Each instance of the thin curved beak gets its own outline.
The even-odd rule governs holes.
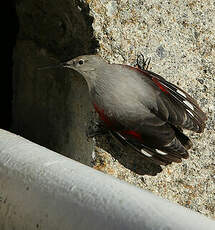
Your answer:
[[[51,65],[43,66],[36,68],[39,70],[49,69],[58,68],[63,68],[64,67],[64,63],[62,63],[55,65]]]
[[[66,62],[61,63],[62,67],[66,68],[75,69],[75,65],[76,63],[74,59],[70,60]]]
[[[68,62],[65,62],[61,63],[62,67],[65,68],[71,68],[71,64],[68,63]]]
[[[56,65],[51,65],[43,66],[36,68],[39,70],[49,69],[58,68],[67,68],[74,69],[74,64],[75,64],[73,60],[71,60],[69,61],[60,63]]]

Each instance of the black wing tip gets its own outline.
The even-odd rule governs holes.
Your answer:
[[[206,122],[205,122],[207,119],[207,117],[201,120],[199,120],[199,125],[198,123],[199,127],[199,129],[195,132],[199,133],[203,133],[206,127]]]
[[[199,130],[195,131],[198,133],[203,133],[205,129],[205,125],[201,127],[200,126]]]

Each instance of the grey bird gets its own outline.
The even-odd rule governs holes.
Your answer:
[[[194,99],[184,91],[173,84],[167,81],[162,77],[146,69],[117,64],[109,64],[97,55],[80,56],[62,64],[63,67],[72,69],[80,73],[86,80],[89,90],[90,97],[94,107],[106,129],[121,142],[128,145],[138,152],[144,157],[159,165],[166,165],[175,162],[181,162],[183,158],[187,158],[188,154],[187,150],[192,146],[190,139],[184,134],[182,129],[186,129],[201,133],[205,127],[206,116]]]

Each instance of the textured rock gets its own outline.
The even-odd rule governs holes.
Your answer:
[[[94,18],[94,32],[99,41],[100,45],[99,54],[111,63],[120,63],[133,64],[138,53],[142,53],[147,57],[151,57],[151,63],[150,67],[152,71],[157,73],[181,87],[197,99],[201,107],[208,114],[208,120],[204,134],[195,134],[191,132],[187,132],[193,141],[194,145],[190,153],[189,159],[185,160],[180,164],[173,164],[167,167],[163,167],[163,171],[159,173],[159,169],[155,167],[151,167],[147,168],[147,163],[140,162],[139,159],[133,162],[132,171],[128,170],[128,163],[125,152],[113,157],[105,151],[98,149],[97,153],[98,155],[95,168],[115,176],[128,182],[149,190],[163,197],[202,213],[211,217],[215,217],[215,146],[214,117],[215,85],[214,81],[215,69],[214,65],[215,61],[215,35],[214,22],[215,6],[213,0],[205,1],[184,1],[180,0],[176,2],[166,1],[147,1],[135,0],[131,1],[127,0],[118,1],[96,0],[89,1],[91,13]],[[118,162],[123,162],[126,168]],[[157,173],[157,176],[149,176]],[[116,157],[119,161],[115,161]]]

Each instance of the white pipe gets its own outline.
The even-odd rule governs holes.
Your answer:
[[[34,229],[55,230],[99,230],[114,229],[118,230],[139,229],[143,230],[162,229],[175,230],[183,229],[203,230],[201,229],[215,230],[215,222],[205,217],[190,210],[160,198],[148,192],[97,171],[29,141],[21,137],[5,131],[0,130],[0,230],[30,230]]]

